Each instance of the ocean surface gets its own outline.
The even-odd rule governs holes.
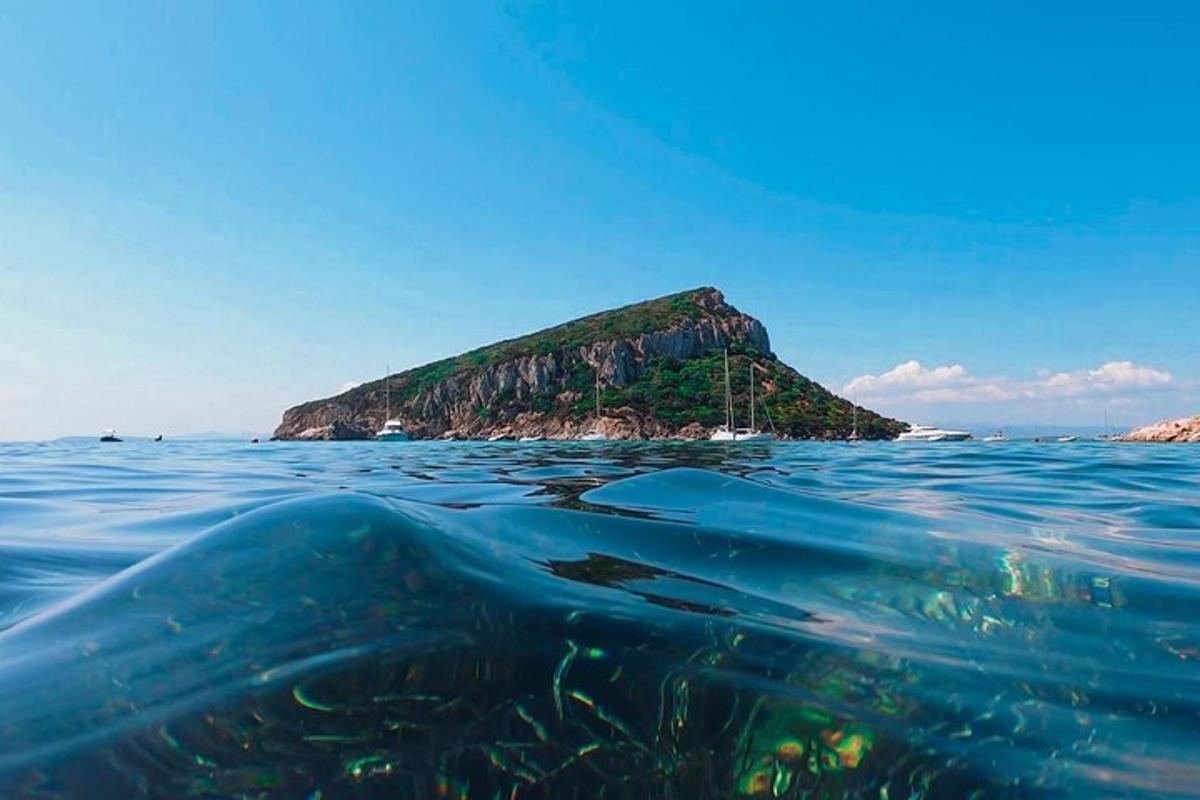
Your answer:
[[[0,445],[0,797],[576,798],[837,797],[879,798],[1200,797],[1200,447],[1087,443],[911,444],[338,443],[68,442]]]

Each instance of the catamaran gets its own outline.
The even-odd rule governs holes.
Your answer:
[[[582,441],[603,441],[608,439],[607,435],[600,429],[599,424],[601,417],[601,391],[599,365],[597,365],[595,372],[596,413],[593,425],[589,430],[577,438]]]
[[[733,401],[729,367],[728,348],[724,352],[725,396],[726,423],[715,430],[710,437],[710,441],[766,441],[775,439],[774,434],[757,430],[755,422],[755,386],[756,380],[754,372],[756,366],[752,361],[750,367],[750,428],[736,428],[734,422]]]
[[[383,427],[375,433],[374,438],[379,441],[403,441],[409,438],[400,420],[392,419],[390,415],[390,365],[388,369],[389,374],[385,378],[385,421]]]

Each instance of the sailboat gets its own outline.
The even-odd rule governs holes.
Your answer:
[[[860,436],[857,430],[857,406],[852,403],[852,430],[848,437],[848,441],[852,442],[856,442],[860,440]]]
[[[387,369],[389,374],[385,378],[385,421],[383,427],[375,433],[375,439],[379,441],[403,441],[409,438],[400,421],[390,417],[390,365]]]
[[[725,397],[726,423],[715,430],[710,437],[710,441],[765,441],[775,439],[774,434],[757,430],[755,422],[755,386],[756,380],[754,372],[756,366],[752,361],[750,367],[750,428],[736,428],[734,422],[733,402],[730,375],[728,352],[727,347],[724,351]]]
[[[601,391],[599,366],[597,364],[595,374],[596,415],[592,428],[580,436],[578,440],[585,441],[603,441],[608,439],[605,433],[600,429],[599,424],[601,416]]]

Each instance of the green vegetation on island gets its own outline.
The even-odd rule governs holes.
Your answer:
[[[621,420],[611,435],[623,438],[696,436],[725,423],[724,351],[728,349],[736,426],[748,425],[751,363],[755,363],[756,427],[790,438],[846,438],[856,428],[860,438],[893,438],[908,426],[852,405],[780,361],[771,351],[765,327],[727,303],[719,290],[705,287],[591,315],[524,336],[492,344],[353,388],[335,397],[303,404],[288,410],[276,434],[281,438],[368,438],[389,415],[400,420],[414,437],[485,437],[496,433],[571,438],[597,417],[595,385],[600,372],[602,418]]]

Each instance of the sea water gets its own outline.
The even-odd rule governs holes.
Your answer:
[[[587,798],[815,797],[912,798],[1200,796],[1200,447],[1110,444],[680,443],[344,443],[70,442],[0,445],[0,797]]]

